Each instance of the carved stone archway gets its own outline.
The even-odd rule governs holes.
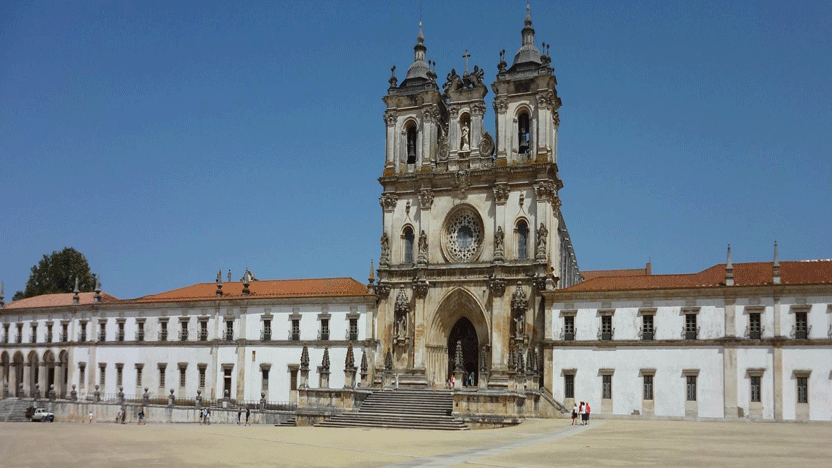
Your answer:
[[[486,316],[484,307],[472,292],[464,288],[455,288],[446,294],[428,322],[426,342],[427,346],[427,355],[426,364],[428,378],[440,386],[448,376],[448,342],[451,332],[460,320],[466,318],[470,323],[476,333],[476,337],[480,348],[490,343],[490,324]]]

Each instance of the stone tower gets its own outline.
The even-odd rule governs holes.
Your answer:
[[[522,45],[509,69],[501,52],[497,80],[493,83],[496,137],[484,131],[486,85],[483,70],[476,65],[469,71],[467,50],[462,75],[452,68],[440,90],[431,63],[427,61],[421,23],[413,61],[400,85],[394,71],[385,100],[387,133],[385,165],[381,176],[383,227],[377,285],[379,356],[376,366],[399,374],[401,385],[443,385],[450,374],[455,373],[458,386],[466,378],[482,388],[511,388],[518,363],[527,360],[527,369],[538,369],[546,306],[539,292],[564,286],[562,258],[574,259],[560,212],[559,190],[562,186],[556,165],[559,98],[550,57],[535,46],[531,17],[527,11]],[[580,277],[576,264],[570,282]],[[381,357],[390,355],[386,364]]]

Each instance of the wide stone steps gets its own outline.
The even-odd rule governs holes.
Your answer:
[[[409,390],[395,390],[374,392],[363,401],[358,411],[338,414],[318,424],[321,427],[366,427],[443,430],[464,430],[468,429],[467,425],[462,421],[451,416],[453,408],[453,396],[449,391]]]
[[[7,422],[26,422],[29,420],[24,416],[28,407],[32,406],[32,400],[10,398],[8,399],[0,400],[0,421]]]

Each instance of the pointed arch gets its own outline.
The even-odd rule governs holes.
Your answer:
[[[431,319],[428,331],[428,344],[443,347],[447,345],[446,341],[451,330],[461,318],[465,317],[471,322],[475,329],[480,342],[480,346],[489,343],[490,333],[490,325],[485,313],[485,308],[479,300],[467,289],[460,287],[452,290],[445,295],[440,302]]]

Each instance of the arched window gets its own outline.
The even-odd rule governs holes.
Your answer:
[[[527,248],[529,233],[528,225],[525,221],[521,220],[517,225],[517,260],[527,260]]]
[[[520,154],[524,154],[528,152],[530,148],[529,134],[530,132],[530,122],[529,115],[527,112],[523,112],[519,115],[518,122],[518,150]]]
[[[404,263],[407,265],[413,265],[413,256],[414,234],[413,230],[409,227],[406,227],[404,231]]]
[[[407,164],[416,164],[416,154],[417,132],[415,125],[411,125],[407,130]]]

